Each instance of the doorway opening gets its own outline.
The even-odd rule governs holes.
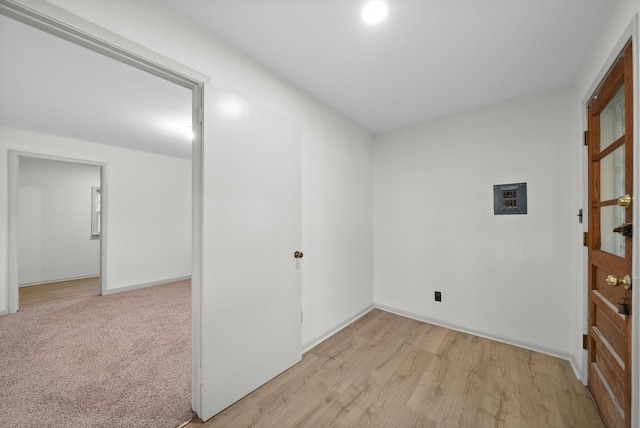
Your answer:
[[[103,233],[108,227],[108,205],[107,198],[100,197],[100,236],[93,235],[91,227],[93,188],[98,187],[102,195],[108,188],[108,165],[105,163],[39,153],[8,150],[9,222],[8,242],[9,246],[9,312],[13,313],[20,309],[49,302],[104,293],[107,238]]]
[[[20,220],[18,224],[18,297],[20,309],[39,305],[101,294],[101,240],[100,231],[102,207],[100,201],[102,166],[98,165],[25,156],[18,156],[18,215]]]
[[[189,143],[191,174],[190,204],[191,208],[191,229],[186,232],[190,238],[191,270],[191,293],[192,297],[191,320],[192,350],[191,354],[192,408],[197,412],[200,406],[199,396],[200,392],[199,384],[195,381],[200,365],[200,322],[201,268],[202,178],[202,120],[204,83],[207,78],[192,70],[117,35],[109,32],[89,22],[78,19],[73,19],[73,25],[66,23],[67,16],[61,9],[45,7],[42,12],[14,3],[2,3],[0,7],[0,14],[8,17],[85,48],[93,53],[112,59],[131,68],[158,77],[166,83],[187,89],[191,95],[191,122],[188,130],[183,127],[182,132],[188,131],[191,135]],[[8,313],[14,313],[18,310],[19,267],[17,254],[18,238],[18,192],[15,186],[9,189],[8,279],[7,283],[8,297]],[[101,237],[100,241],[101,253],[101,288],[104,295],[107,282],[107,264],[106,260],[108,228],[106,176],[106,165],[102,169],[103,178],[100,189],[102,207],[101,218]],[[9,173],[17,186],[18,158],[26,153],[15,151],[9,161]],[[155,194],[158,190],[150,185],[147,196]],[[60,152],[68,157],[68,152]],[[47,154],[53,150],[46,149]]]

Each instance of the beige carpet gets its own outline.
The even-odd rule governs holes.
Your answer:
[[[191,418],[191,339],[190,280],[105,296],[96,296],[29,308],[12,315],[0,316],[0,426],[23,427],[176,427]]]

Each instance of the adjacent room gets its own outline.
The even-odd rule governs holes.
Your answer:
[[[3,384],[12,386],[2,391],[0,414],[17,426],[27,426],[35,419],[48,426],[80,425],[113,426],[114,422],[136,426],[175,426],[191,418],[191,188],[192,92],[184,87],[5,16],[0,16],[0,74],[2,145],[6,158],[10,212],[9,253],[17,255],[9,271],[15,273],[8,292],[17,315],[2,318],[3,365]],[[144,395],[140,389],[155,391]]]
[[[71,425],[114,426],[245,426],[471,426],[640,428],[640,318],[633,313],[639,298],[640,248],[632,233],[638,195],[639,4],[636,0],[436,1],[345,0],[340,2],[147,0],[114,3],[97,0],[0,0],[0,165],[0,259],[0,344],[0,377],[5,380],[21,354],[18,322],[33,309],[21,306],[22,290],[67,279],[100,278],[94,296],[34,306],[40,317],[54,308],[89,308],[89,301],[112,302],[112,312],[97,310],[96,336],[109,348],[161,355],[150,368],[133,357],[108,358],[94,378],[115,380],[111,389],[71,380],[60,365],[31,415],[49,425],[46,403],[60,403],[61,391],[67,393]],[[38,190],[53,184],[43,172],[64,162],[90,166],[100,180],[81,184],[86,212],[81,240],[91,248],[74,253],[64,244],[55,261],[43,261],[54,208],[64,196],[43,197]],[[125,398],[125,389],[152,403],[161,395],[186,405],[164,413]],[[61,348],[78,332],[51,337],[45,349]],[[0,399],[17,398],[17,388],[2,387]],[[25,375],[3,384],[32,388]],[[71,313],[56,320],[75,332]],[[31,365],[44,374],[48,363],[39,360]],[[144,378],[164,378],[161,384],[146,383]],[[59,271],[76,263],[85,270]],[[95,221],[99,190],[99,233]],[[89,414],[93,407],[114,413]],[[156,308],[153,316],[138,311]]]

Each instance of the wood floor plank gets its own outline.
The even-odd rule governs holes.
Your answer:
[[[187,427],[416,427],[434,428],[455,427],[503,427],[536,428],[544,426],[565,427],[602,428],[602,423],[585,387],[576,379],[568,362],[549,356],[409,319],[378,310],[374,310],[306,353],[301,362],[206,422],[193,421]]]
[[[29,286],[19,287],[19,307],[23,309],[26,308],[47,303],[63,301],[77,298],[93,296],[100,294],[100,280],[97,275],[96,277],[92,277]]]
[[[375,410],[381,415],[379,426],[392,426],[398,417],[404,413],[407,408],[407,405],[418,383],[420,376],[428,367],[433,357],[432,354],[413,348],[406,356],[399,367],[392,373],[388,381],[384,386],[375,392],[375,397],[371,406],[364,404]]]

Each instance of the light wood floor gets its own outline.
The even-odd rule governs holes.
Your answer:
[[[82,297],[86,297],[100,294],[100,286],[99,277],[87,278],[23,287],[19,287],[19,306],[21,309],[46,303],[57,302]]]
[[[374,310],[305,354],[301,362],[205,423],[199,420],[190,422],[186,427],[370,427],[478,427],[540,428],[545,427],[604,427],[586,389],[576,378],[568,362],[560,359],[405,318],[381,311]]]

